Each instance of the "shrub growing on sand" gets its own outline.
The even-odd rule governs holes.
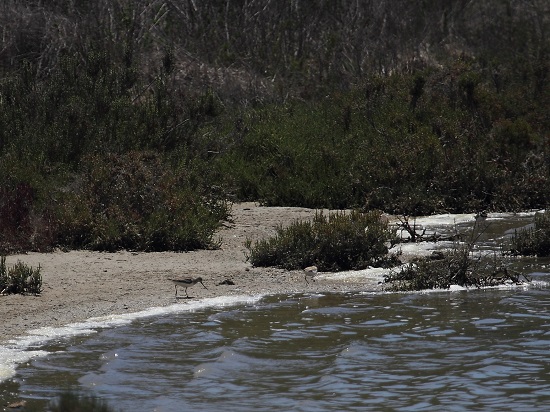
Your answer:
[[[80,181],[75,183],[76,188],[67,197],[61,216],[60,244],[71,247],[110,251],[123,249],[151,251],[172,250],[191,250],[218,246],[213,237],[220,221],[228,216],[229,206],[225,200],[190,188],[188,172],[167,168],[158,154],[140,151],[119,155],[112,154],[86,157],[81,168]]]
[[[468,246],[461,245],[450,251],[438,253],[427,257],[421,257],[384,277],[384,281],[388,286],[387,290],[396,291],[413,291],[429,289],[449,289],[451,285],[482,287],[506,284],[521,284],[531,280],[527,277],[498,264],[496,260],[486,257],[474,256]]]
[[[392,291],[410,291],[430,289],[449,289],[451,285],[457,285],[465,287],[473,286],[477,287],[492,286],[510,283],[515,284],[520,284],[524,281],[531,281],[527,277],[507,268],[496,254],[492,256],[484,255],[480,253],[473,253],[476,241],[486,228],[480,227],[475,223],[470,240],[465,243],[456,243],[449,251],[435,251],[429,256],[416,258],[411,262],[385,276],[384,281]]]
[[[41,293],[42,287],[42,277],[40,271],[41,269],[39,265],[37,269],[32,268],[19,261],[12,268],[7,268],[5,255],[0,258],[0,294],[8,293],[9,294],[23,294],[28,293],[33,294],[37,294]]]
[[[535,216],[534,227],[517,231],[515,232],[511,242],[511,246],[510,250],[513,255],[535,255],[539,257],[545,257],[550,256],[550,211],[546,210],[544,213],[536,214]]]
[[[310,265],[316,265],[320,271],[333,271],[355,269],[360,269],[370,266],[385,266],[395,262],[396,258],[388,255],[388,243],[395,241],[395,231],[389,229],[386,221],[382,219],[380,212],[362,213],[358,211],[329,213],[317,212],[312,221],[297,221],[284,228],[280,225],[275,236],[266,240],[261,240],[252,245],[251,241],[247,239],[246,246],[250,251],[249,260],[255,266],[275,266],[291,270],[303,268]]]

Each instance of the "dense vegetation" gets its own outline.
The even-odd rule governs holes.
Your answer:
[[[529,277],[511,269],[501,254],[488,255],[482,251],[476,249],[477,238],[488,228],[476,222],[471,231],[470,238],[466,241],[456,241],[453,247],[444,250],[434,251],[431,255],[416,257],[410,262],[400,267],[395,268],[388,274],[383,277],[387,290],[398,291],[413,291],[431,289],[448,289],[453,285],[458,285],[464,287],[483,287],[507,284],[522,284],[532,281]]]
[[[376,209],[410,215],[444,211],[514,210],[546,207],[550,198],[550,118],[549,7],[547,1],[491,0],[483,2],[426,0],[420,3],[391,0],[355,2],[309,1],[228,1],[99,0],[94,2],[4,0],[0,5],[0,194],[0,252],[58,247],[99,249],[182,250],[217,246],[213,235],[220,221],[228,217],[230,201],[257,200],[269,205]]]
[[[320,212],[316,214],[312,221],[297,221],[292,223],[287,227],[277,227],[277,233],[274,237],[256,242],[247,241],[247,247],[250,252],[249,260],[255,266],[275,266],[291,270],[300,269],[313,265],[317,266],[320,271],[333,271],[357,269],[363,269],[369,266],[390,266],[396,263],[397,258],[388,254],[388,249],[396,239],[395,230],[391,230],[378,212],[363,213],[356,211],[346,213],[329,213],[328,216]]]
[[[470,245],[458,245],[451,250],[427,257],[420,257],[398,269],[394,270],[389,274],[384,276],[384,280],[387,290],[396,291],[414,291],[432,289],[448,289],[453,285],[458,285],[464,287],[483,287],[510,284],[520,285],[532,281],[528,276],[514,271],[503,265],[500,258],[491,259],[487,257],[473,255]]]
[[[511,253],[517,255],[528,255],[542,257],[546,257],[550,256],[550,211],[548,209],[543,213],[537,213],[532,227],[520,230],[515,232],[511,242],[510,249]]]

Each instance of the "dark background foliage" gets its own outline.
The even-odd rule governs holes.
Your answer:
[[[547,1],[440,1],[278,1],[100,0],[92,2],[7,0],[0,3],[0,245],[1,251],[44,250],[57,246],[101,249],[180,250],[216,246],[213,234],[220,221],[228,217],[230,201],[257,200],[269,205],[376,209],[407,214],[422,214],[443,211],[512,210],[546,207],[550,197],[549,82],[549,6]]]

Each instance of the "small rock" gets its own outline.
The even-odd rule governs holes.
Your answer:
[[[13,409],[25,408],[26,402],[25,400],[21,400],[21,401],[11,403],[5,406],[8,408]]]
[[[433,251],[431,255],[429,255],[429,258],[432,260],[441,260],[445,258],[445,254],[441,251]]]

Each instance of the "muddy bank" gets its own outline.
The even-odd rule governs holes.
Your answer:
[[[245,295],[363,290],[379,290],[378,278],[353,277],[345,280],[321,276],[316,282],[306,285],[302,271],[288,271],[270,268],[253,268],[246,259],[246,250],[244,243],[246,239],[258,240],[273,235],[278,224],[286,225],[297,219],[312,218],[316,211],[311,209],[286,207],[261,207],[253,203],[241,203],[233,206],[231,223],[226,223],[218,233],[222,247],[218,250],[179,253],[169,252],[149,253],[121,252],[111,253],[80,251],[29,254],[8,256],[7,263],[9,267],[19,260],[33,267],[40,265],[43,279],[43,293],[39,296],[26,296],[16,295],[0,296],[0,309],[3,319],[0,323],[0,343],[24,334],[27,330],[47,326],[60,326],[98,316],[138,311],[151,307],[171,305],[177,302],[185,304],[185,299],[175,299],[174,286],[167,278],[197,276],[202,277],[207,290],[198,285],[188,290],[189,295],[196,299],[224,295]],[[226,279],[231,280],[235,285],[218,285]],[[178,295],[186,296],[182,288]]]

